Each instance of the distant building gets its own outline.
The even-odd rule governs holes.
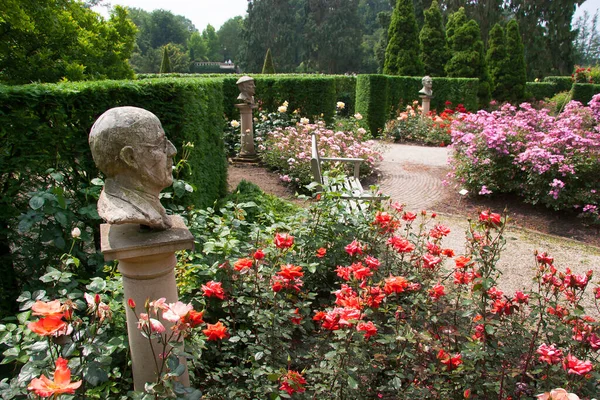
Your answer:
[[[224,62],[195,61],[193,61],[190,67],[190,72],[195,73],[240,73],[239,68],[230,60]]]

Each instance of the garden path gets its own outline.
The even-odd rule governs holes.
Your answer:
[[[451,150],[447,148],[424,147],[400,144],[385,144],[383,151],[383,160],[379,166],[380,171],[379,184],[382,192],[390,195],[392,200],[406,204],[406,209],[411,211],[430,210],[438,210],[435,206],[450,202],[461,202],[460,198],[453,194],[449,196],[450,190],[442,185],[441,181],[449,170],[447,159]],[[600,274],[600,248],[581,242],[547,234],[509,224],[506,233],[506,248],[501,257],[498,267],[502,274],[499,285],[508,294],[521,289],[530,287],[535,273],[534,251],[547,252],[555,258],[555,264],[561,271],[568,267],[577,273],[584,273],[590,269],[594,270],[595,282]],[[468,223],[463,216],[442,213],[438,215],[439,222],[451,227],[451,233],[444,242],[444,247],[451,247],[459,254],[465,250],[465,232],[468,227]],[[499,213],[503,210],[491,210]]]

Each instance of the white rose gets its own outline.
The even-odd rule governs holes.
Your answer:
[[[72,239],[73,238],[79,238],[81,235],[81,230],[77,227],[75,227],[71,232]]]
[[[304,125],[309,124],[309,122],[310,122],[308,118],[301,118],[300,121],[300,123]]]
[[[345,108],[345,103],[340,101],[338,103],[337,101],[336,107],[341,110]]]
[[[281,105],[283,106],[278,107],[278,112],[281,113],[286,113],[287,111],[287,107],[285,105]]]
[[[355,115],[354,113],[354,118],[357,120],[362,120],[363,117],[362,116],[360,113],[356,113]]]
[[[240,126],[240,123],[236,120],[232,120],[230,123],[230,125],[234,128],[236,128]]]

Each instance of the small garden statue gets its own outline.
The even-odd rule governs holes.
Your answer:
[[[429,113],[430,107],[431,98],[433,97],[432,86],[433,82],[431,76],[424,76],[422,79],[423,88],[419,92],[419,96],[422,100],[422,115],[425,116]]]
[[[240,91],[240,93],[237,99],[242,101],[253,106],[254,102],[255,86],[254,79],[248,76],[244,76],[240,78],[236,83]]]
[[[109,110],[100,116],[91,129],[89,140],[93,158],[97,166],[106,176],[106,182],[98,202],[98,214],[110,224],[136,223],[156,230],[163,230],[171,227],[171,223],[159,199],[159,193],[173,183],[172,171],[173,157],[176,153],[176,148],[166,137],[159,119],[152,113],[144,109],[133,107],[117,107]]]
[[[244,101],[242,103],[234,105],[240,110],[241,128],[241,145],[240,152],[237,157],[234,158],[234,161],[245,162],[257,162],[258,158],[255,150],[253,134],[253,120],[252,115],[253,109],[257,108],[254,102],[255,86],[254,79],[248,76],[243,76],[236,82],[240,90],[240,94],[236,99]]]

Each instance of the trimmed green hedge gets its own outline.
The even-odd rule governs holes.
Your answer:
[[[189,181],[199,189],[193,194],[193,203],[201,208],[207,206],[226,193],[226,162],[222,139],[222,82],[217,79],[180,79],[168,78],[137,81],[104,81],[79,83],[30,85],[9,87],[0,87],[0,131],[4,142],[0,172],[3,182],[7,175],[22,172],[24,168],[35,175],[64,162],[70,167],[85,171],[91,179],[99,174],[91,159],[87,138],[90,128],[99,115],[110,108],[127,105],[144,108],[156,114],[161,121],[169,139],[179,148],[185,142],[192,142],[196,145],[190,157],[193,173]]]
[[[365,120],[369,128],[373,135],[377,134],[379,130],[383,129],[388,119],[390,102],[388,100],[388,81],[386,75],[358,75],[356,85],[356,112],[361,114]]]
[[[551,98],[558,92],[556,83],[552,82],[526,82],[526,98],[532,100],[542,100],[546,98]]]
[[[549,77],[545,77],[543,81],[546,82],[554,83],[556,86],[557,93],[571,90],[573,83],[573,78],[570,76],[547,76]]]
[[[343,115],[352,115],[355,113],[356,103],[356,87],[357,77],[355,76],[335,75],[333,78],[335,82],[335,92],[336,102],[341,101],[345,103],[345,109],[340,113]]]
[[[332,121],[335,114],[336,98],[336,76],[320,75],[302,75],[284,74],[270,75],[252,74],[256,87],[255,100],[263,110],[274,111],[285,101],[289,101],[288,112],[292,112],[296,109],[300,109],[300,114],[314,120],[316,116],[322,118],[328,123]],[[239,111],[234,107],[239,91],[235,83],[240,76],[223,78],[224,111],[228,119],[238,119]]]
[[[356,112],[361,113],[367,122],[372,134],[376,135],[378,131],[383,129],[388,120],[395,117],[397,111],[403,109],[415,100],[421,102],[418,91],[422,88],[421,77],[411,77],[376,75],[358,75],[356,86]],[[431,109],[441,111],[445,108],[445,101],[451,101],[453,105],[462,104],[470,111],[476,111],[478,107],[477,93],[479,84],[477,78],[437,78],[433,77],[433,88],[434,96],[431,102]]]
[[[584,106],[591,100],[594,95],[600,93],[600,84],[593,84],[577,83],[573,85],[572,92],[572,99],[581,102]]]

